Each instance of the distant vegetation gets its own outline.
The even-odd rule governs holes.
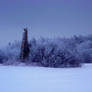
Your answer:
[[[30,50],[29,57],[25,59],[25,62],[22,62],[19,57],[20,57],[21,45],[21,43],[20,42],[16,42],[12,44],[10,44],[5,48],[1,50],[0,51],[0,62],[1,64],[10,65],[18,65],[22,64],[27,65],[33,65],[49,67],[79,67],[83,64],[81,63],[92,63],[92,35],[88,35],[90,36],[74,36],[70,38],[63,38],[51,39],[47,39],[43,38],[38,40],[34,39],[32,39],[29,43],[29,48]]]

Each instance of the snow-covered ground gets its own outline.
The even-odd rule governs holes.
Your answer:
[[[19,67],[15,66],[2,66],[1,64],[0,69],[0,92],[92,92],[92,64],[87,64],[89,65],[83,65],[83,67],[79,68],[49,68],[37,67],[33,67],[17,66]]]

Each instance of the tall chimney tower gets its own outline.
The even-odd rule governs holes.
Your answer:
[[[28,59],[29,54],[29,50],[28,37],[28,32],[27,28],[24,28],[23,38],[22,41],[21,48],[20,59],[25,60],[27,57]]]

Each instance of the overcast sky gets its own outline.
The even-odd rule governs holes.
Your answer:
[[[40,37],[69,37],[73,35],[85,35],[92,34],[92,0],[0,0],[0,45],[4,45],[8,42],[16,40],[20,40],[22,35],[23,29],[24,27],[28,27],[29,31],[29,39],[31,39],[33,37],[39,38]]]

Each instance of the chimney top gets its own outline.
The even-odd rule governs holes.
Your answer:
[[[24,31],[27,31],[27,28],[24,28]]]

